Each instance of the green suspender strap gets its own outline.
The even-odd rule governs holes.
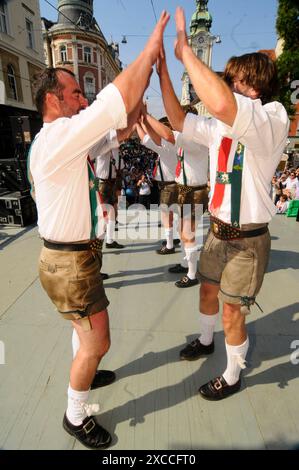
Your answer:
[[[233,227],[240,228],[240,218],[241,196],[242,181],[244,158],[244,152],[245,148],[244,145],[239,142],[237,148],[234,159],[233,168],[233,172],[217,172],[216,177],[216,183],[225,185],[230,183],[231,187],[231,223]]]
[[[176,176],[179,177],[181,169],[183,172],[183,183],[186,187],[187,185],[187,179],[184,166],[184,151],[182,147],[179,147],[178,150],[177,155],[178,159],[178,163],[176,171]]]
[[[99,191],[99,179],[95,177],[95,172],[93,163],[88,155],[87,163],[88,161],[89,190],[90,188],[90,199],[91,221],[91,233],[90,238],[91,240],[95,239],[97,235],[96,230],[98,223],[98,207],[100,206],[102,209],[103,217],[106,218],[107,216],[107,212],[103,201],[102,196]]]
[[[240,143],[238,143],[237,149],[235,154],[233,166],[233,170],[230,176],[231,176],[231,225],[239,229],[240,225],[240,218],[241,196],[242,181],[244,158],[244,151],[245,147]]]
[[[161,181],[164,182],[164,178],[161,165],[160,156],[158,158],[158,163],[161,179]]]

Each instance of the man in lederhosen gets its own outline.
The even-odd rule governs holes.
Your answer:
[[[145,111],[143,119],[137,123],[136,128],[142,145],[157,153],[158,155],[153,172],[153,179],[158,182],[160,194],[161,219],[165,232],[166,240],[156,252],[160,255],[167,255],[175,253],[174,246],[180,243],[180,239],[174,239],[173,220],[174,216],[173,211],[168,209],[177,202],[177,187],[175,181],[175,176],[176,160],[173,154],[173,149],[169,149],[168,143],[165,139],[171,131],[154,118],[146,113],[146,108]]]
[[[270,239],[268,224],[275,212],[275,207],[270,197],[271,180],[286,145],[289,126],[289,121],[285,108],[278,102],[270,102],[277,89],[277,74],[275,64],[265,54],[255,53],[231,58],[226,67],[223,80],[196,57],[188,43],[183,9],[178,8],[176,14],[177,34],[176,55],[184,64],[197,94],[213,117],[212,119],[185,115],[175,95],[169,76],[165,59],[160,57],[160,82],[167,114],[173,126],[195,142],[210,148],[211,203],[209,207],[211,215],[210,231],[201,255],[199,272],[201,277],[200,307],[201,336],[183,349],[180,353],[181,359],[193,360],[214,351],[213,333],[218,318],[219,306],[218,298],[223,301],[223,326],[226,340],[227,366],[223,373],[200,387],[199,392],[204,399],[219,400],[239,391],[241,385],[240,372],[245,366],[245,360],[249,345],[245,324],[245,318],[261,287],[270,251]]]
[[[157,121],[152,117],[148,115],[147,119],[149,122],[148,127],[155,128],[156,139],[160,139],[162,150],[160,150],[161,155],[164,155],[163,161],[168,161],[174,172],[175,185],[172,183],[169,187],[171,190],[171,205],[177,203],[180,209],[180,225],[179,229],[180,233],[182,249],[182,263],[169,268],[170,273],[181,273],[186,274],[174,284],[180,288],[187,288],[198,284],[197,274],[198,252],[198,247],[195,240],[196,224],[201,214],[195,210],[198,208],[205,212],[208,202],[207,178],[208,164],[208,153],[207,148],[203,146],[199,146],[189,139],[184,138],[181,133],[174,132],[162,123]],[[166,201],[168,198],[168,185],[166,191]],[[156,148],[156,153],[160,148]]]

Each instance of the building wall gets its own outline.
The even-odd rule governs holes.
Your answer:
[[[61,31],[58,23],[53,28],[44,32],[44,49],[46,53],[46,63],[50,65],[69,68],[74,72],[81,87],[91,102],[98,92],[115,78],[120,72],[119,63],[112,57],[107,44],[100,35],[98,36],[93,32],[89,33],[87,32],[83,35],[72,27],[70,27],[68,32],[65,25],[61,25]],[[90,63],[86,58],[86,48],[90,48]],[[86,81],[86,76],[89,81],[89,87],[87,89]],[[93,80],[94,87],[90,84],[90,80]],[[62,47],[65,52],[61,52]]]
[[[6,21],[7,31],[0,31],[0,104],[20,108],[31,110],[35,110],[32,94],[31,82],[33,74],[44,67],[44,57],[39,4],[38,0],[11,0],[4,2],[6,15]],[[16,97],[9,86],[12,78],[7,75],[11,65],[14,72],[16,88]],[[30,28],[32,43],[29,42],[29,34],[27,28]]]

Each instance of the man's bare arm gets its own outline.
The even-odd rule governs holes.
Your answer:
[[[140,123],[138,121],[136,124],[136,130],[138,135],[141,142],[143,141],[146,134],[146,133],[143,129]]]
[[[117,87],[121,94],[128,114],[134,109],[142,97],[149,82],[149,79],[152,72],[152,67],[155,63],[162,47],[163,34],[170,17],[167,12],[163,11],[159,20],[145,48],[136,60],[114,80],[113,84]]]
[[[186,31],[186,25],[184,12],[182,8],[178,7],[176,11],[175,19],[176,19],[177,38],[175,46],[175,53],[177,58],[182,61],[186,68],[197,95],[202,101],[212,116],[231,126],[233,125],[237,112],[237,104],[234,95],[226,83],[220,78],[199,59],[196,57],[188,43]]]
[[[164,48],[162,48],[161,53],[157,60],[156,64],[156,68],[160,81],[160,85],[162,93],[163,101],[167,116],[171,125],[173,129],[182,132],[185,118],[185,114],[178,99],[176,95],[169,75]]]
[[[148,129],[153,131],[160,139],[160,143],[162,138],[163,139],[173,144],[175,143],[175,139],[173,133],[170,128],[165,125],[161,122],[156,119],[152,116],[148,114],[147,114],[145,118],[145,124]]]

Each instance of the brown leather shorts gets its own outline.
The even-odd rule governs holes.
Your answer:
[[[241,310],[245,315],[251,312],[242,302],[243,298],[249,300],[249,304],[253,304],[257,295],[260,290],[268,263],[271,242],[270,238],[269,231],[256,237],[231,240],[220,240],[210,231],[200,256],[200,264],[199,268],[200,278],[202,282],[206,282],[220,287],[219,298],[224,302],[234,304],[240,304],[244,307]],[[262,224],[251,224],[242,227],[243,230],[252,230],[260,228]]]
[[[158,182],[158,186],[160,191],[160,204],[164,204],[169,207],[170,206],[177,203],[178,192],[177,189],[177,184],[174,182]]]
[[[203,205],[202,213],[206,212],[208,205],[208,190],[206,185],[200,186],[196,186],[194,187],[177,184],[178,188],[178,203],[182,210],[184,209],[184,216],[188,216],[188,214],[191,210],[192,217],[195,217],[196,205]]]
[[[81,251],[70,251],[72,252],[54,250],[43,247],[40,255],[39,264],[39,273],[41,284],[51,300],[62,315],[64,319],[73,320],[86,319],[90,316],[106,309],[109,304],[103,285],[100,272],[101,270],[101,256],[92,254],[91,250]]]
[[[116,185],[116,181],[115,179],[111,179],[111,180],[100,181],[99,184],[99,191],[101,194],[103,198],[103,202],[106,204],[110,204],[112,207],[117,201]]]

